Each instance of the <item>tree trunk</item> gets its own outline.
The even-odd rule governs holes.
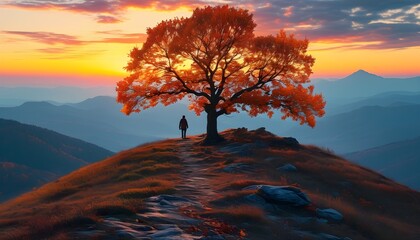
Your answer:
[[[204,145],[213,145],[223,141],[223,138],[218,134],[217,125],[217,121],[218,115],[216,111],[215,107],[209,106],[206,107],[207,119],[207,133],[206,137],[204,141]]]

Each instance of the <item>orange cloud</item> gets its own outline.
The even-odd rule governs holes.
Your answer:
[[[38,32],[16,31],[3,31],[4,34],[20,36],[32,40],[32,41],[51,45],[61,44],[62,45],[83,45],[93,43],[124,43],[137,44],[145,41],[147,37],[147,34],[135,33],[122,33],[118,31],[112,32],[113,31],[103,32],[97,32],[103,34],[108,35],[108,37],[105,37],[94,40],[82,40],[75,36],[64,34],[55,33],[49,32]],[[57,48],[46,50],[49,51],[63,51]]]
[[[85,44],[85,42],[80,40],[76,37],[64,34],[60,34],[48,32],[38,32],[18,31],[3,31],[3,33],[11,35],[16,35],[24,37],[29,39],[33,41],[39,42],[51,45],[59,44],[72,45],[80,45]]]
[[[99,15],[98,17],[97,15],[96,21],[99,23],[105,23],[109,24],[118,23],[122,21],[122,20],[116,17],[107,15]]]

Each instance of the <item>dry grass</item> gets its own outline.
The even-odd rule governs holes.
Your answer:
[[[245,187],[253,185],[270,184],[270,183],[266,181],[254,180],[238,180],[231,182],[227,187],[227,189],[241,189]]]
[[[265,215],[264,211],[260,208],[254,206],[248,205],[239,205],[237,206],[233,206],[220,209],[214,209],[202,215],[205,217],[209,217],[218,219],[222,219],[229,222],[229,223],[242,224],[245,222],[250,223],[254,223],[261,222],[265,221]]]
[[[275,185],[293,185],[298,187],[308,194],[314,204],[313,209],[317,207],[326,208],[334,208],[344,214],[344,223],[332,227],[328,225],[319,226],[313,223],[314,232],[327,230],[325,232],[337,233],[337,236],[347,236],[353,239],[399,239],[402,235],[406,239],[420,239],[420,231],[417,227],[420,223],[420,194],[390,180],[377,173],[351,163],[335,155],[330,151],[321,149],[314,146],[304,146],[298,149],[271,147],[255,151],[252,160],[255,164],[259,164],[261,170],[246,178],[234,181],[225,188],[220,189],[225,191],[224,198],[220,198],[214,202],[223,206],[230,201],[240,204],[240,194],[233,194],[232,190],[242,188],[257,183],[248,179],[257,179],[264,175],[263,181]],[[289,162],[299,169],[295,172],[287,172],[277,171],[278,167]],[[261,140],[258,136],[244,134],[242,142],[251,142]],[[238,134],[232,133],[232,140],[241,141]],[[272,161],[263,161],[268,158],[273,159]],[[268,140],[271,136],[265,136]]]
[[[148,181],[145,181],[143,187],[137,188],[133,188],[122,191],[118,193],[117,194],[118,197],[122,199],[142,199],[153,196],[161,194],[167,194],[174,193],[174,183],[170,181],[164,180],[152,180]]]
[[[212,204],[219,206],[230,206],[244,203],[245,202],[244,200],[246,196],[251,194],[255,193],[255,190],[244,190],[240,191],[234,191],[224,192],[222,196],[218,198],[211,201]]]
[[[311,195],[312,200],[319,206],[334,208],[341,212],[345,217],[344,219],[345,223],[360,231],[364,232],[372,239],[380,239],[387,240],[398,239],[402,235],[406,237],[406,239],[414,239],[416,230],[418,235],[420,233],[415,225],[405,223],[375,211],[372,211],[367,208],[363,208],[362,206],[358,206],[353,203],[346,201],[341,198],[334,198],[320,194]]]
[[[89,165],[27,194],[0,205],[0,239],[66,239],[66,234],[67,229],[96,223],[103,215],[129,215],[140,211],[143,205],[142,200],[146,197],[162,193],[168,193],[173,191],[173,187],[179,179],[178,172],[180,160],[169,146],[167,142],[160,144],[149,145],[122,152],[103,161]]]

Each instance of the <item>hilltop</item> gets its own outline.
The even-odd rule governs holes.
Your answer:
[[[399,239],[419,239],[420,209],[419,205],[420,193],[392,181],[370,170],[356,165],[317,147],[300,145],[295,139],[278,137],[260,128],[251,132],[243,128],[221,132],[226,141],[216,146],[203,146],[199,144],[204,135],[193,136],[186,140],[172,139],[146,144],[117,154],[101,161],[82,168],[21,197],[0,205],[0,239],[199,239]]]

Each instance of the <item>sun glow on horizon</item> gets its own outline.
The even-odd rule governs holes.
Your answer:
[[[131,49],[136,46],[140,47],[146,38],[145,32],[148,27],[153,27],[162,20],[178,17],[189,17],[193,8],[181,6],[171,9],[159,9],[155,7],[128,7],[121,16],[121,21],[106,24],[95,22],[95,17],[91,14],[55,9],[24,9],[0,5],[0,50],[1,54],[0,63],[0,76],[70,76],[87,78],[91,77],[94,84],[100,84],[101,77],[108,79],[103,84],[113,84],[109,79],[121,79],[129,74],[123,69],[128,60],[128,55]],[[309,53],[316,58],[312,78],[340,78],[360,69],[382,76],[407,77],[420,75],[420,46],[402,47],[383,49],[378,48],[379,41],[361,41],[358,35],[353,43],[350,36],[344,41],[338,37],[327,37],[320,39],[309,40]],[[266,29],[267,23],[261,22],[261,18],[255,17],[257,25],[256,33],[277,34],[272,30]],[[289,9],[285,19],[293,15],[293,9]],[[252,11],[261,7],[253,6]]]

